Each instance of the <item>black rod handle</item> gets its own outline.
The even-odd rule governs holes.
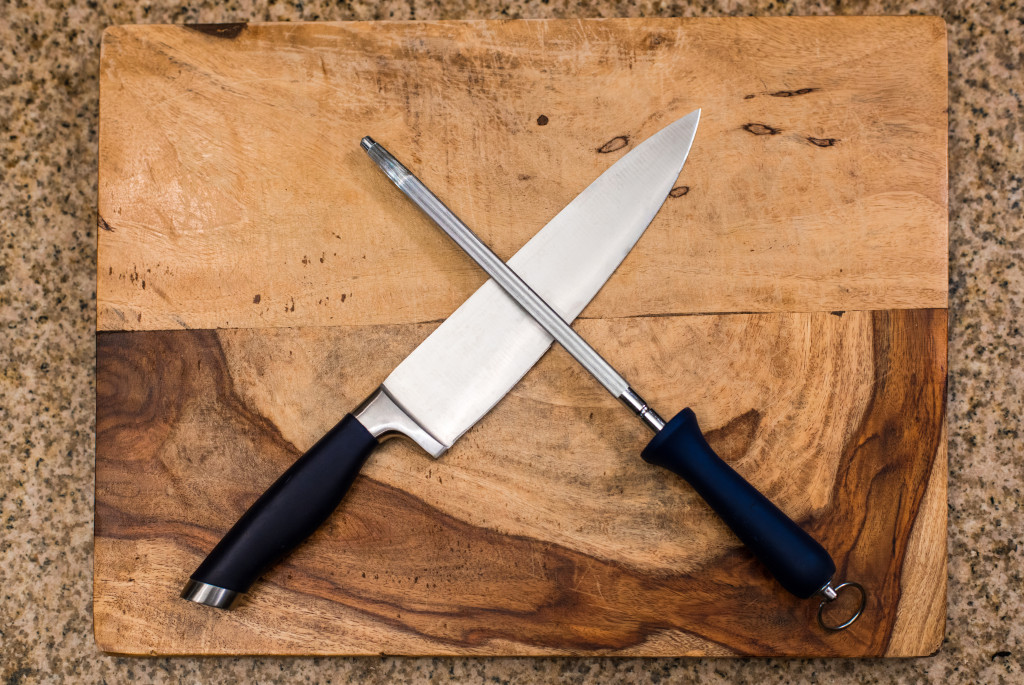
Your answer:
[[[246,511],[215,547],[192,575],[181,596],[186,599],[218,608],[229,608],[267,569],[306,539],[323,523],[339,504],[377,443],[375,439],[352,414],[348,414],[301,457]]]
[[[678,414],[656,435],[641,453],[644,460],[672,471],[687,481],[764,564],[785,589],[800,598],[807,598],[826,587],[837,569],[828,552],[813,538],[714,453],[702,435],[694,412],[687,407]]]

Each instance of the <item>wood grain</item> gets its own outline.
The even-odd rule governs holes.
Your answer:
[[[339,510],[309,542],[268,574],[237,612],[201,611],[175,598],[182,579],[260,492],[366,389],[362,370],[349,364],[387,340],[392,349],[370,364],[385,368],[427,332],[424,326],[278,329],[271,336],[249,330],[107,333],[99,337],[96,547],[96,637],[103,648],[127,653],[503,653],[883,655],[935,650],[934,635],[894,645],[892,629],[903,606],[902,569],[944,566],[944,530],[929,530],[927,544],[910,544],[915,527],[944,516],[944,482],[930,478],[940,450],[945,396],[944,311],[667,317],[583,322],[598,347],[635,335],[669,345],[675,366],[665,371],[660,356],[634,362],[634,377],[651,380],[661,406],[682,408],[688,401],[700,412],[713,447],[824,543],[839,564],[839,577],[857,579],[871,590],[868,615],[848,633],[832,637],[814,627],[813,606],[783,592],[682,481],[638,459],[645,436],[556,350],[445,458],[436,462],[395,440],[375,455]],[[290,377],[302,395],[281,397],[281,377]],[[729,353],[739,339],[757,353]],[[683,342],[692,350],[683,362],[677,351]],[[264,406],[284,407],[272,417],[262,412]]]
[[[945,614],[946,151],[945,31],[938,18],[845,18],[385,23],[113,27],[104,35],[100,80],[95,631],[101,649],[130,654],[510,654],[911,656],[934,652],[941,643]],[[684,482],[638,458],[649,435],[556,347],[441,460],[431,460],[404,441],[390,441],[374,454],[343,504],[310,541],[268,574],[235,612],[207,610],[177,599],[184,579],[253,500],[306,448],[364,396],[483,281],[483,276],[394,190],[357,148],[360,136],[371,133],[399,155],[503,257],[508,257],[609,164],[660,127],[700,106],[704,110],[698,136],[678,185],[640,242],[575,326],[665,413],[692,406],[716,451],[826,545],[839,565],[838,578],[862,581],[871,594],[865,617],[845,634],[825,634],[814,623],[815,604],[787,596]]]
[[[98,316],[100,330],[386,324],[440,320],[454,310],[483,280],[482,274],[391,186],[358,148],[359,138],[370,133],[396,153],[506,259],[615,159],[672,120],[702,107],[701,126],[679,185],[641,242],[584,314],[593,318],[692,312],[860,310],[946,306],[946,42],[940,18],[685,19],[252,25],[216,35],[172,26],[111,27],[104,35],[101,73]]]

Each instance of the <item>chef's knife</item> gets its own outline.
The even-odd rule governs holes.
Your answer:
[[[822,598],[818,612],[818,623],[828,630],[840,630],[852,624],[862,613],[867,596],[862,586],[851,582],[831,585],[836,568],[828,552],[814,539],[715,454],[704,438],[692,409],[686,407],[667,424],[605,359],[565,322],[564,314],[551,305],[516,273],[515,265],[503,263],[451,210],[382,146],[366,136],[361,145],[395,185],[456,242],[486,273],[610,392],[638,416],[656,435],[641,453],[644,460],[672,471],[689,482],[736,534],[764,564],[785,589],[802,599],[817,594]],[[852,616],[840,624],[828,623],[822,618],[825,605],[837,598],[837,591],[848,587],[859,593],[860,606]]]
[[[434,457],[439,457],[502,398],[549,348],[553,338],[492,281],[488,281],[407,357],[355,411],[345,417],[293,465],[247,510],[195,571],[182,592],[183,598],[218,608],[229,608],[271,564],[275,563],[309,535],[334,511],[378,441],[395,434],[406,435]],[[662,205],[679,174],[693,139],[700,113],[696,112],[664,128],[613,164],[514,255],[509,263],[570,320],[577,316],[628,253]]]

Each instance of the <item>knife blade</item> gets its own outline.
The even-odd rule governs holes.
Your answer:
[[[487,281],[411,353],[358,408],[344,418],[289,468],[239,519],[192,574],[180,595],[187,600],[218,608],[232,608],[264,571],[308,537],[335,510],[378,441],[397,435],[407,436],[434,458],[441,456],[518,382],[551,345],[553,338],[492,280]],[[621,158],[586,188],[510,259],[510,263],[568,320],[575,318],[611,275],[657,213],[682,169],[700,118],[696,112],[666,126]]]
[[[667,424],[610,364],[580,336],[550,304],[516,272],[511,263],[506,264],[426,186],[383,147],[369,138],[363,138],[363,147],[394,184],[430,218],[461,248],[528,314],[614,396],[642,420],[656,435],[640,454],[644,460],[672,471],[686,480],[764,564],[786,590],[803,599],[816,594],[822,599],[818,613],[818,624],[829,630],[841,630],[852,624],[862,613],[867,595],[861,585],[851,582],[832,585],[836,567],[827,551],[812,537],[714,453],[702,435],[694,411],[684,408]],[[860,608],[841,624],[827,623],[822,616],[825,605],[838,597],[837,591],[848,587],[860,593]]]

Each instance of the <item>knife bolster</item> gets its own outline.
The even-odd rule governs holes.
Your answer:
[[[439,458],[449,447],[438,440],[420,425],[395,399],[382,384],[353,412],[353,416],[379,442],[398,435],[403,435],[409,438],[434,458]]]

